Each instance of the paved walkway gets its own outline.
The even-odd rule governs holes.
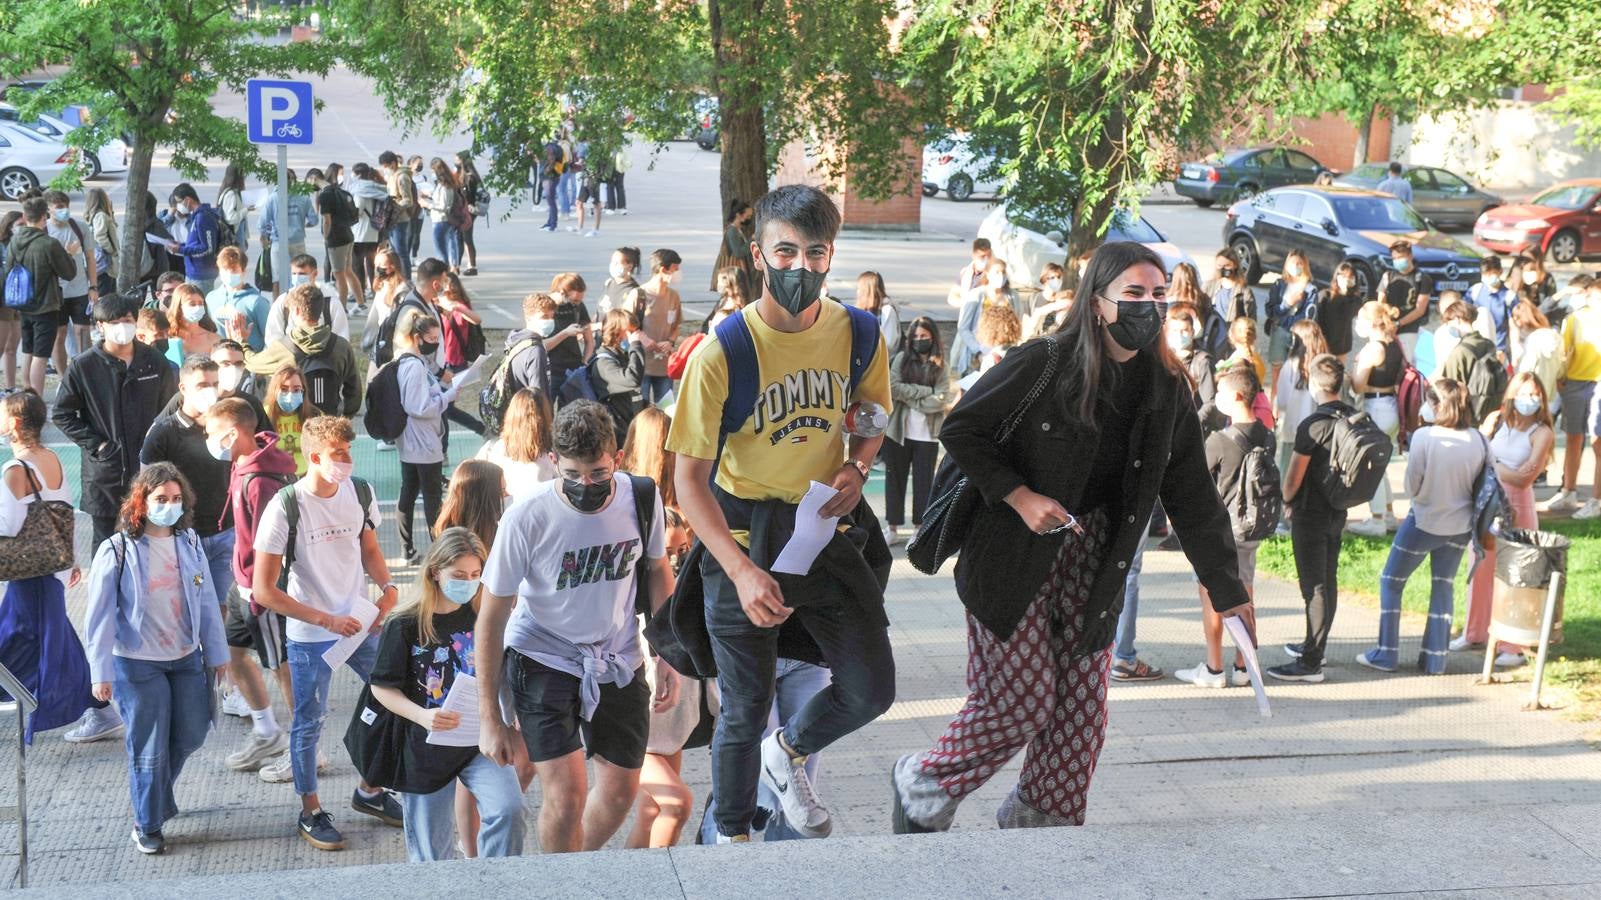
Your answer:
[[[1376,611],[1349,605],[1339,613],[1332,644],[1329,682],[1319,685],[1270,687],[1275,716],[1260,719],[1247,688],[1205,692],[1171,680],[1112,688],[1110,734],[1092,792],[1089,825],[1171,825],[1205,843],[1271,815],[1317,817],[1333,813],[1384,816],[1422,810],[1467,812],[1495,804],[1521,803],[1533,808],[1590,797],[1601,780],[1601,755],[1585,747],[1579,727],[1552,713],[1522,713],[1524,687],[1472,685],[1476,656],[1457,655],[1446,677],[1383,676],[1347,663],[1376,633]],[[184,815],[168,826],[168,854],[141,858],[130,843],[124,754],[119,742],[72,746],[53,733],[41,736],[29,756],[33,886],[157,879],[404,861],[400,832],[349,813],[344,803],[356,781],[339,742],[357,691],[353,678],[336,677],[324,747],[335,762],[322,791],[351,842],[345,853],[321,854],[292,835],[296,804],[290,788],[227,771],[221,759],[247,734],[246,722],[228,718],[190,763],[177,792]],[[898,561],[888,597],[899,671],[899,701],[883,718],[825,753],[820,790],[835,812],[837,836],[881,835],[889,831],[885,775],[898,755],[927,747],[963,700],[964,621],[948,575],[927,578]],[[1181,554],[1151,552],[1146,556],[1139,651],[1171,672],[1200,658],[1197,600]],[[1271,581],[1257,586],[1265,658],[1278,661],[1277,645],[1300,636],[1302,607],[1291,585]],[[954,827],[969,832],[994,830],[993,810],[1016,776],[1016,762],[963,805]],[[16,825],[0,821],[0,885],[14,885]],[[700,798],[708,782],[707,755],[688,753],[686,776]],[[0,773],[16,765],[14,743],[0,742]],[[0,777],[0,809],[15,802],[13,781]],[[1408,621],[1402,635],[1411,646],[1421,633],[1421,621]],[[83,614],[81,588],[69,597],[74,616]],[[1317,828],[1326,841],[1358,839]],[[392,523],[385,522],[384,543],[395,550]],[[540,803],[537,784],[528,795],[531,815]]]

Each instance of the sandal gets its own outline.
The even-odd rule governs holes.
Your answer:
[[[1159,667],[1152,666],[1137,658],[1133,664],[1119,661],[1112,666],[1111,677],[1117,681],[1139,681],[1158,680],[1164,677],[1164,671]]]

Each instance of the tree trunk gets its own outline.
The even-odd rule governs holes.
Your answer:
[[[1126,169],[1126,161],[1119,160],[1117,148],[1126,144],[1127,120],[1120,110],[1114,109],[1108,112],[1105,128],[1099,140],[1086,149],[1084,160],[1086,171],[1106,172],[1111,180],[1101,198],[1091,203],[1082,193],[1073,199],[1072,226],[1067,243],[1067,257],[1063,268],[1071,274],[1072,288],[1077,289],[1077,267],[1075,263],[1080,254],[1101,244],[1112,214],[1118,202]]]
[[[762,11],[763,0],[710,0],[709,14],[716,68],[715,87],[719,104],[721,154],[720,167],[720,217],[726,218],[731,202],[753,203],[768,191],[765,119],[760,87],[744,69],[748,60],[761,51],[754,43],[754,24]],[[718,233],[723,232],[720,219]]]
[[[1357,138],[1353,158],[1353,169],[1367,163],[1368,151],[1370,144],[1371,133],[1376,111],[1370,108],[1359,125],[1357,132]]]
[[[155,147],[154,139],[149,133],[136,130],[133,136],[132,154],[126,180],[126,202],[123,213],[117,286],[119,291],[126,291],[138,284],[142,260],[146,244],[147,212],[145,199],[148,189]]]

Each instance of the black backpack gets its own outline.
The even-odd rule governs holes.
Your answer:
[[[318,355],[305,355],[298,347],[294,348],[297,367],[301,370],[306,402],[323,412],[332,415],[343,415],[343,379],[333,362],[333,341]]]
[[[530,386],[517,384],[512,379],[512,367],[516,359],[531,349],[540,338],[531,337],[517,342],[511,347],[496,368],[479,394],[479,413],[485,427],[486,435],[493,436],[500,433],[510,401],[517,391]]]
[[[332,211],[337,223],[346,227],[353,228],[359,225],[360,214],[353,197],[348,191],[341,188],[336,191],[338,210]]]
[[[1492,350],[1475,358],[1470,368],[1466,386],[1468,392],[1475,425],[1481,424],[1502,404],[1509,382],[1507,369]]]
[[[394,441],[404,432],[409,418],[404,409],[398,377],[399,368],[409,357],[419,364],[427,365],[419,358],[400,356],[382,365],[368,387],[363,422],[367,433],[378,440]]]
[[[1356,412],[1335,418],[1330,441],[1328,466],[1318,475],[1317,486],[1334,509],[1345,510],[1369,501],[1375,494],[1393,454],[1393,446],[1387,434],[1364,412]]]
[[[379,324],[379,329],[374,342],[372,360],[375,365],[382,366],[390,362],[394,357],[394,335],[400,316],[408,307],[428,313],[427,308],[409,291],[399,303],[392,308],[388,314]]]
[[[1272,450],[1252,443],[1237,429],[1230,428],[1227,434],[1245,454],[1233,496],[1226,499],[1236,542],[1251,542],[1263,540],[1275,533],[1283,510],[1281,476]]]

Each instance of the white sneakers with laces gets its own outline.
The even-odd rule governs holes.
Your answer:
[[[1572,517],[1577,520],[1586,520],[1601,517],[1601,500],[1592,497],[1591,499],[1585,500],[1581,506],[1573,512]]]
[[[1545,511],[1552,513],[1570,512],[1579,508],[1581,502],[1581,498],[1576,490],[1562,490],[1550,500]]]
[[[221,706],[221,710],[224,714],[242,718],[250,718],[251,712],[248,703],[237,688],[230,688],[224,697]]]
[[[778,797],[786,821],[808,838],[827,837],[831,832],[832,824],[830,814],[815,794],[804,768],[806,757],[794,758],[781,744],[778,730],[761,742],[761,759],[760,782]]]
[[[262,781],[270,783],[288,783],[294,781],[290,756],[289,752],[285,752],[272,762],[262,766],[259,770],[258,775]],[[319,749],[317,759],[317,770],[319,774],[325,773],[329,764],[325,753]]]

